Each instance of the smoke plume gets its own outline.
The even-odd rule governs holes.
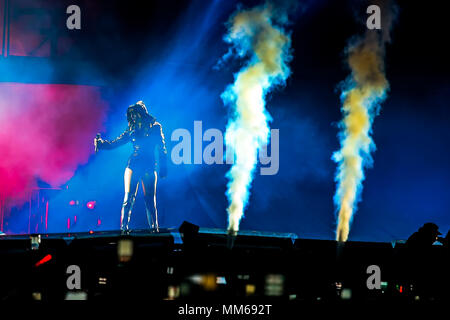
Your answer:
[[[253,177],[253,173],[257,163],[257,151],[268,142],[270,132],[269,123],[271,117],[265,108],[266,102],[266,95],[278,85],[284,85],[290,71],[287,64],[290,59],[289,51],[291,43],[290,36],[283,29],[288,22],[287,17],[288,5],[276,6],[271,3],[245,10],[238,10],[230,19],[228,25],[228,32],[224,40],[231,45],[231,50],[224,58],[232,55],[246,59],[245,65],[235,75],[233,84],[228,86],[222,96],[223,102],[231,108],[231,116],[227,125],[225,136],[227,148],[234,150],[234,163],[227,174],[228,182],[226,194],[228,198],[229,205],[227,209],[228,215],[228,232],[235,232],[239,231],[239,224],[249,197],[249,191]]]
[[[341,94],[343,118],[340,124],[340,131],[338,136],[340,141],[341,149],[333,154],[333,159],[338,165],[336,177],[337,187],[334,199],[338,214],[338,222],[336,235],[337,241],[347,241],[350,227],[357,203],[360,198],[364,177],[364,168],[372,165],[371,152],[375,151],[375,144],[371,137],[373,120],[379,111],[380,105],[385,99],[389,85],[385,75],[384,69],[385,42],[390,41],[389,32],[394,16],[393,6],[385,1],[381,5],[384,23],[381,32],[374,30],[367,30],[363,37],[354,39],[346,49],[347,61],[352,74],[342,83]]]

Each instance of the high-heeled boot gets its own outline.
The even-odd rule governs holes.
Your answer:
[[[126,193],[125,195],[123,204],[121,212],[121,225],[120,229],[123,231],[129,231],[129,224],[131,216],[132,210],[135,200],[135,196],[134,194]]]
[[[157,210],[156,205],[153,203],[148,203],[152,201],[146,201],[146,211],[148,223],[149,227],[154,230],[159,231],[159,227]]]

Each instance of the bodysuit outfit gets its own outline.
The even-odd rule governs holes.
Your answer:
[[[156,169],[159,163],[159,169],[161,174],[165,175],[167,164],[167,154],[164,136],[161,124],[152,119],[150,124],[140,129],[133,129],[129,127],[118,137],[112,141],[104,140],[98,145],[98,149],[112,149],[132,141],[133,152],[130,156],[127,163],[127,168],[132,169],[132,176],[129,192],[125,192],[121,215],[121,230],[127,230],[138,189],[139,181],[141,181],[144,191],[144,197],[148,223],[151,228],[158,229],[158,217],[156,203],[156,192],[157,176]],[[155,155],[157,150],[160,159]]]

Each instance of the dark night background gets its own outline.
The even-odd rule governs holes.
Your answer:
[[[228,113],[219,97],[240,66],[237,60],[218,70],[213,68],[228,48],[222,39],[226,31],[225,23],[240,2],[245,9],[262,1],[144,1],[67,1],[37,1],[13,0],[10,55],[0,60],[0,81],[39,84],[52,83],[81,84],[99,87],[109,109],[101,132],[104,137],[113,138],[126,127],[125,109],[130,104],[142,98],[150,107],[150,112],[162,123],[170,151],[172,130],[186,128],[192,132],[194,120],[203,120],[203,129],[216,128],[225,131]],[[351,228],[349,240],[386,241],[406,238],[426,221],[436,222],[444,234],[450,229],[450,109],[450,79],[448,10],[441,1],[419,2],[403,0],[398,2],[398,16],[392,31],[392,42],[386,47],[386,72],[390,85],[389,95],[373,125],[373,138],[378,148],[373,155],[374,167],[367,170],[362,197]],[[267,107],[274,120],[270,127],[280,129],[280,165],[278,175],[254,177],[249,204],[240,229],[295,233],[304,238],[335,239],[335,209],[333,204],[335,164],[331,159],[332,153],[338,149],[337,124],[341,117],[338,84],[348,76],[343,52],[349,38],[364,32],[367,6],[358,1],[309,1],[303,2],[292,16],[293,59],[290,64],[292,73],[285,87],[269,95]],[[163,226],[174,227],[186,220],[204,227],[226,228],[226,165],[171,165],[168,178],[159,181],[159,209],[163,216]],[[68,183],[69,189],[52,196],[48,232],[66,232],[67,204],[70,199],[97,199],[96,215],[102,220],[101,230],[117,229],[123,192],[123,172],[131,146],[91,156],[89,162],[80,166]],[[17,209],[7,217],[7,231],[14,233],[26,232],[28,216]],[[81,30],[67,30],[65,8],[71,4],[79,5],[82,13]],[[141,197],[132,220],[132,227],[143,228],[147,225]],[[97,227],[88,216],[93,212],[79,212],[78,232]],[[29,6],[35,8],[22,16],[18,11]]]

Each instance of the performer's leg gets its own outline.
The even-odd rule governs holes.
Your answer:
[[[154,229],[159,230],[158,217],[156,201],[157,172],[155,171],[146,172],[143,176],[142,181],[146,210],[148,223],[150,228]]]
[[[131,214],[135,200],[138,189],[138,185],[139,181],[137,177],[130,168],[127,167],[125,171],[124,178],[125,193],[124,198],[123,204],[121,212],[121,230],[128,230],[128,225],[130,220]]]

